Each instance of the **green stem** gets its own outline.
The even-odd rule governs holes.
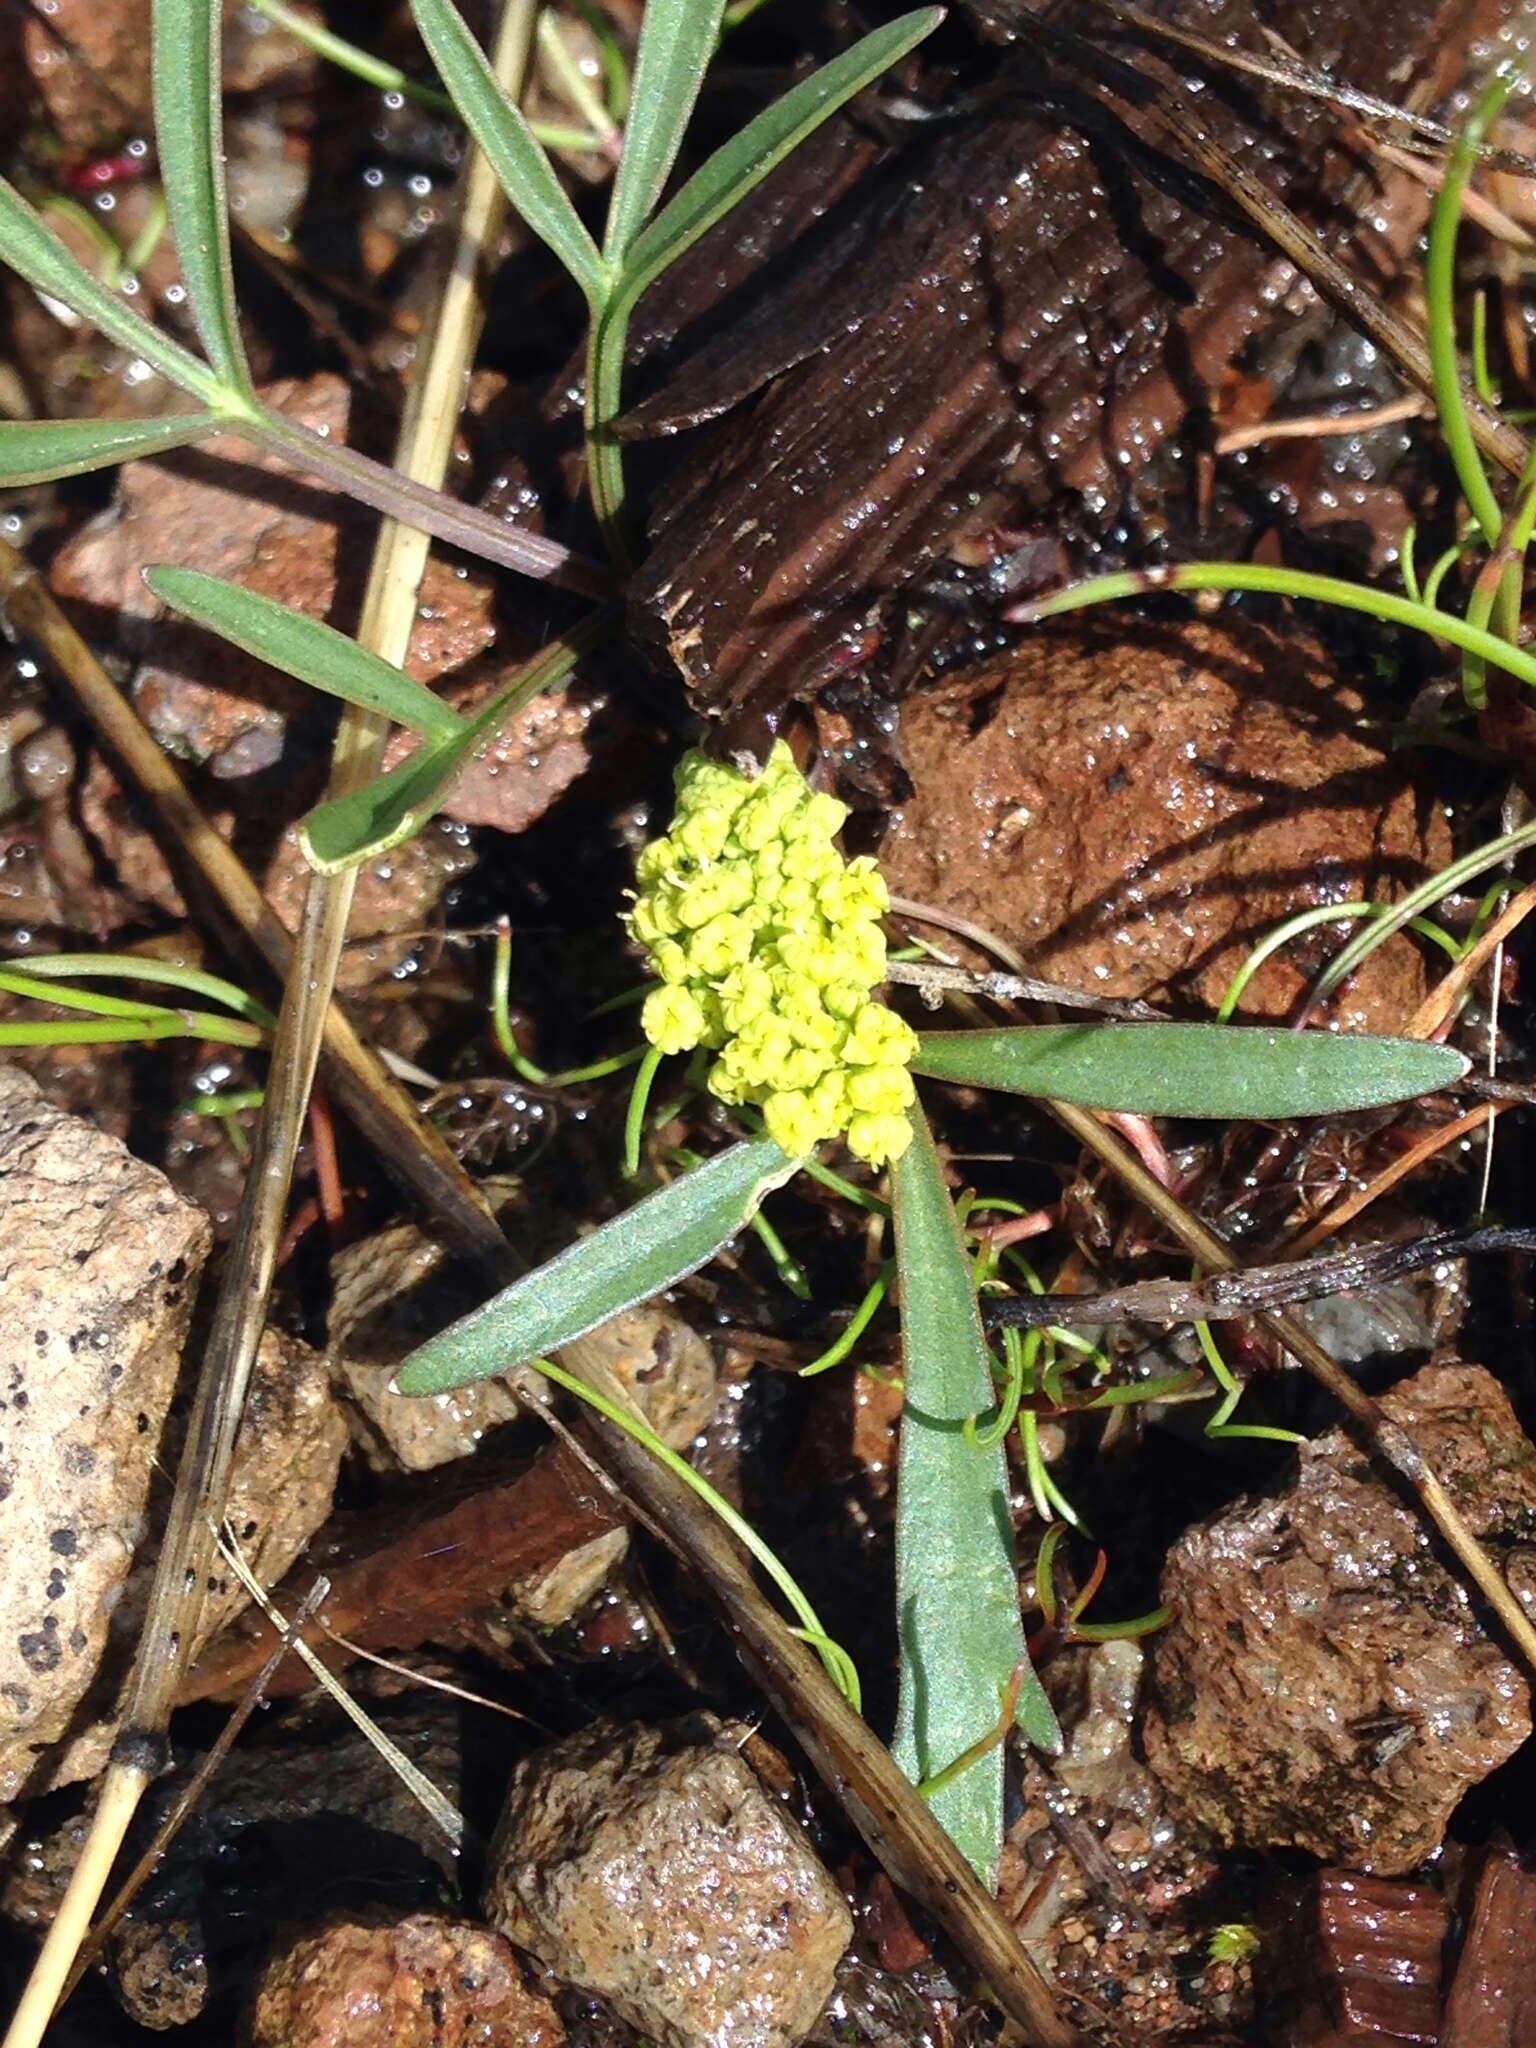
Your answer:
[[[1447,161],[1432,217],[1425,267],[1428,342],[1434,392],[1440,423],[1462,490],[1490,548],[1496,546],[1504,520],[1473,437],[1456,342],[1454,306],[1455,257],[1462,202],[1482,141],[1519,77],[1514,66],[1501,66],[1469,117]]]
[[[1249,591],[1317,601],[1441,638],[1512,674],[1528,686],[1536,687],[1536,659],[1498,636],[1460,619],[1391,593],[1310,572],[1252,564],[1219,563],[1161,566],[1092,578],[1042,600],[1013,608],[1006,616],[1017,622],[1035,623],[1097,604],[1160,591]]]
[[[807,1642],[816,1650],[830,1676],[856,1711],[861,1709],[860,1687],[852,1661],[827,1634],[811,1604],[779,1558],[737,1510],[679,1455],[654,1434],[643,1422],[572,1373],[546,1359],[538,1359],[536,1368],[554,1383],[587,1404],[627,1434],[695,1494],[712,1510],[769,1576],[799,1620]]]

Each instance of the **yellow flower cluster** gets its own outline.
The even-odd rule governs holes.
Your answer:
[[[812,793],[782,740],[755,781],[695,750],[676,769],[677,804],[670,832],[644,848],[638,863],[638,893],[627,923],[661,979],[644,1004],[641,1024],[650,1041],[669,1055],[702,1046],[718,1053],[708,1084],[724,1102],[760,1105],[768,1134],[793,1157],[844,1131],[851,1151],[877,1166],[903,1153],[912,1134],[905,1112],[915,1095],[908,1065],[918,1044],[906,1022],[868,994],[885,976],[885,943],[879,920],[889,906],[885,883],[869,857],[845,861],[833,842],[847,808],[830,796]]]

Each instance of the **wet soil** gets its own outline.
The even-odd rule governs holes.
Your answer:
[[[618,1165],[627,1075],[553,1086],[541,1078],[627,1049],[639,968],[616,923],[637,848],[665,815],[672,761],[704,717],[722,747],[785,732],[914,905],[899,927],[976,966],[996,940],[1057,982],[1208,1017],[1254,939],[1299,910],[1400,893],[1524,803],[1516,744],[1496,719],[1404,745],[1450,699],[1451,665],[1425,642],[1252,599],[1204,609],[1166,597],[1088,627],[1011,627],[1008,601],[1091,568],[1230,554],[1395,581],[1410,521],[1424,562],[1455,534],[1455,479],[1425,421],[1220,451],[1226,431],[1268,417],[1375,408],[1398,392],[1391,370],[1122,110],[1071,36],[1020,42],[961,13],[885,90],[830,126],[657,294],[636,325],[633,472],[650,520],[624,638],[505,732],[432,828],[366,874],[341,981],[356,1015],[537,1257],[628,1204]],[[454,1860],[290,1663],[115,1948],[53,2036],[90,2043],[361,2040],[354,1990],[400,2041],[984,2043],[1001,2020],[914,1903],[897,1895],[749,1683],[696,1585],[501,1389],[403,1419],[386,1380],[412,1335],[476,1298],[344,1119],[319,1118],[303,1151],[273,1315],[337,1477],[302,1473],[307,1524],[268,1560],[290,1606],[327,1571],[332,1628],[396,1661],[381,1673],[313,1630],[325,1654],[461,1806],[470,1836]],[[1091,1621],[1179,1609],[1153,1643],[1066,1644],[1028,1607],[1068,1746],[1056,1762],[1011,1754],[1003,1904],[1084,2035],[1108,2044],[1404,2040],[1515,2048],[1532,2037],[1499,1962],[1530,1921],[1536,1804],[1525,1680],[1403,1504],[1303,1380],[1240,1325],[1223,1337],[1253,1420],[1317,1441],[1208,1440],[1199,1403],[1041,1413],[1040,1455],[1091,1533],[1059,1554],[1062,1601],[1106,1558]],[[667,1434],[775,1546],[861,1669],[870,1722],[891,1723],[896,1326],[886,1310],[842,1372],[801,1381],[879,1265],[862,1211],[803,1182],[769,1206],[804,1297],[749,1234],[624,1339],[627,1372]],[[0,514],[282,915],[303,884],[292,827],[322,785],[330,717],[310,699],[157,617],[137,572],[153,558],[209,567],[345,627],[357,617],[369,521],[218,448],[0,499]],[[460,144],[450,122],[321,66],[286,34],[233,7],[227,80],[240,290],[257,370],[297,412],[384,453],[440,260]],[[0,935],[6,955],[129,945],[202,961],[270,998],[34,646],[0,646]],[[1530,1605],[1536,1314],[1525,1260],[1492,1258],[1330,1305],[1329,1344],[1426,1429]],[[153,191],[142,0],[0,10],[0,169],[116,233]],[[215,1273],[243,1176],[258,1055],[179,1042],[11,1053],[90,1144],[210,1219]],[[596,545],[575,490],[570,382],[580,311],[538,243],[506,231],[453,488],[581,546]],[[1195,95],[1215,128],[1379,285],[1402,294],[1425,203],[1340,114],[1125,37],[1110,83]],[[1031,1104],[935,1088],[927,1100],[955,1179],[1043,1221],[1029,1255],[1057,1289],[1183,1271],[1157,1223]],[[1446,1102],[1294,1129],[1169,1126],[1150,1136],[1188,1206],[1259,1261],[1457,1112]],[[1172,11],[1218,38],[1266,29],[1365,88],[1443,106],[1501,10],[1437,0],[1391,10],[1211,4]],[[411,668],[471,709],[568,614],[532,588],[445,555],[431,569]],[[0,412],[153,413],[172,395],[0,273]],[[714,140],[868,20],[837,1],[779,0],[738,30],[700,121]],[[48,1758],[54,1791],[11,1812],[3,1969],[17,1982],[72,1861],[86,1784]],[[1334,1028],[1402,1029],[1444,964],[1432,941],[1400,933],[1322,1019]],[[1477,1212],[1481,1161],[1469,1136],[1368,1214],[1367,1235],[1406,1235]],[[183,1771],[270,1646],[250,1615],[203,1652],[173,1735]],[[582,1892],[597,1821],[623,1815],[639,1893],[648,1852],[667,1889],[617,1932]],[[1341,932],[1323,924],[1284,946],[1249,987],[1243,1014],[1284,1022]],[[561,1785],[544,1894],[496,1823],[515,1766],[521,1788]],[[747,1985],[720,2014],[679,1991],[693,1886],[710,1896],[709,1943]],[[1101,1342],[1122,1385],[1199,1364],[1190,1333],[1118,1325]],[[1489,1210],[1530,1223],[1525,1107],[1501,1118]],[[733,1134],[727,1114],[695,1096],[651,1140],[653,1170]],[[1531,1030],[1517,933],[1495,1018],[1502,1067],[1523,1072]],[[415,64],[405,10],[334,9],[334,27]],[[490,1024],[494,923],[511,920],[513,1070]],[[1020,1452],[1013,1501],[1025,1601],[1043,1531]],[[141,284],[173,326],[182,317],[173,248],[158,247]],[[1251,1710],[1269,1686],[1282,1736],[1258,1770]],[[779,1980],[796,1948],[815,1957],[816,2015]],[[1486,976],[1455,1031],[1486,1056]],[[1341,1728],[1333,1662],[1363,1639]],[[424,1679],[448,1678],[492,1705],[442,1704]],[[585,155],[565,167],[597,205],[603,166]],[[1531,397],[1494,325],[1507,401]],[[186,1401],[163,1369],[153,1429]],[[1498,305],[1513,332],[1529,314],[1518,282]],[[604,17],[631,41],[638,10],[611,0]],[[40,1638],[30,1607],[0,1633]]]

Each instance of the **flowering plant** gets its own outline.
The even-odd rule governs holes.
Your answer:
[[[912,1137],[905,1113],[916,1096],[908,1065],[918,1048],[916,1032],[869,992],[885,978],[886,950],[880,919],[890,906],[885,883],[871,857],[845,861],[833,842],[847,808],[829,795],[813,794],[780,740],[756,782],[696,751],[685,756],[676,773],[677,810],[670,833],[647,846],[638,863],[639,891],[627,923],[661,980],[642,1010],[642,1028],[652,1044],[668,1055],[704,1047],[719,1054],[707,1076],[709,1090],[728,1104],[760,1106],[766,1132],[789,1156],[800,1157],[842,1133],[853,1156],[877,1167],[903,1154]]]
[[[905,1405],[898,1486],[896,1594],[902,1672],[894,1751],[986,1883],[992,1880],[1004,1829],[1001,1729],[1014,1721],[1042,1748],[1056,1745],[1055,1718],[1025,1656],[1003,1441],[1019,1387],[988,1347],[961,1227],[913,1074],[1095,1107],[1186,1116],[1284,1117],[1363,1107],[1445,1085],[1466,1070],[1460,1054],[1410,1041],[1195,1024],[1080,1025],[917,1033],[875,994],[886,972],[886,885],[872,859],[845,860],[834,844],[846,807],[810,787],[781,742],[755,778],[693,751],[678,764],[673,824],[641,853],[627,925],[656,978],[641,1014],[650,1049],[639,1090],[662,1057],[690,1054],[703,1085],[762,1131],[680,1175],[413,1353],[396,1378],[401,1392],[429,1395],[546,1355],[702,1266],[824,1145],[840,1138],[866,1168],[888,1167],[900,1297]],[[834,1677],[857,1697],[849,1663],[770,1555],[768,1562]]]

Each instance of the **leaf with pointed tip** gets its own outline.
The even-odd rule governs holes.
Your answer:
[[[221,12],[219,0],[154,0],[152,22],[153,91],[159,166],[178,257],[190,305],[208,357],[225,387],[254,399],[234,295],[225,189],[221,102]]]
[[[454,104],[492,168],[510,202],[528,226],[553,250],[585,295],[595,316],[610,286],[604,262],[548,158],[519,110],[508,101],[483,53],[450,0],[410,0],[417,25]]]
[[[679,1177],[585,1237],[410,1354],[395,1379],[398,1392],[415,1395],[443,1392],[553,1352],[602,1323],[663,1291],[702,1266],[750,1221],[763,1197],[789,1179],[801,1166],[769,1139],[738,1145]]]
[[[706,70],[718,42],[726,0],[647,0],[641,26],[623,148],[607,216],[603,253],[609,264],[621,266],[657,203],[687,127]]]
[[[1126,1024],[1025,1027],[923,1034],[913,1065],[915,1072],[938,1079],[1132,1113],[1200,1118],[1271,1120],[1342,1113],[1396,1102],[1453,1085],[1467,1073],[1468,1060],[1449,1048],[1416,1040],[1206,1024]]]
[[[907,14],[869,34],[772,103],[708,158],[636,239],[626,255],[619,295],[630,306],[651,282],[755,187],[774,167],[848,99],[868,85],[933,31],[944,16],[944,8],[932,5]]]
[[[1024,1665],[1016,1719],[1033,1743],[1054,1754],[1061,1738],[1051,1707],[1027,1659],[1021,1620],[1005,1454],[1000,1442],[988,1450],[966,1439],[964,1424],[994,1406],[995,1391],[970,1263],[925,1117],[912,1109],[913,1142],[892,1168],[893,1206],[901,1287],[904,1394],[897,1497],[896,1556],[900,1681],[894,1754],[914,1783],[936,1776],[996,1729],[1010,1679]],[[1003,1746],[1000,1742],[930,1795],[933,1810],[986,1886],[992,1887],[1003,1836]]]
[[[227,411],[230,394],[215,372],[135,313],[86,270],[63,246],[9,183],[0,178],[0,254],[36,290],[63,304],[101,333],[138,356],[176,384],[220,411]]]
[[[425,687],[334,629],[262,595],[198,571],[159,564],[143,572],[150,589],[178,613],[211,630],[234,645],[303,682],[425,735],[433,744],[458,737],[468,731],[467,723]]]
[[[188,415],[166,415],[143,419],[80,419],[34,422],[0,422],[0,485],[27,485],[73,476],[180,447],[218,428],[223,423],[211,412]]]
[[[392,770],[359,789],[321,804],[299,824],[299,839],[306,858],[318,873],[333,874],[390,849],[419,831],[440,807],[447,791],[474,753],[528,700],[560,679],[612,625],[612,613],[599,611],[524,667],[509,685],[450,737],[427,743]]]

